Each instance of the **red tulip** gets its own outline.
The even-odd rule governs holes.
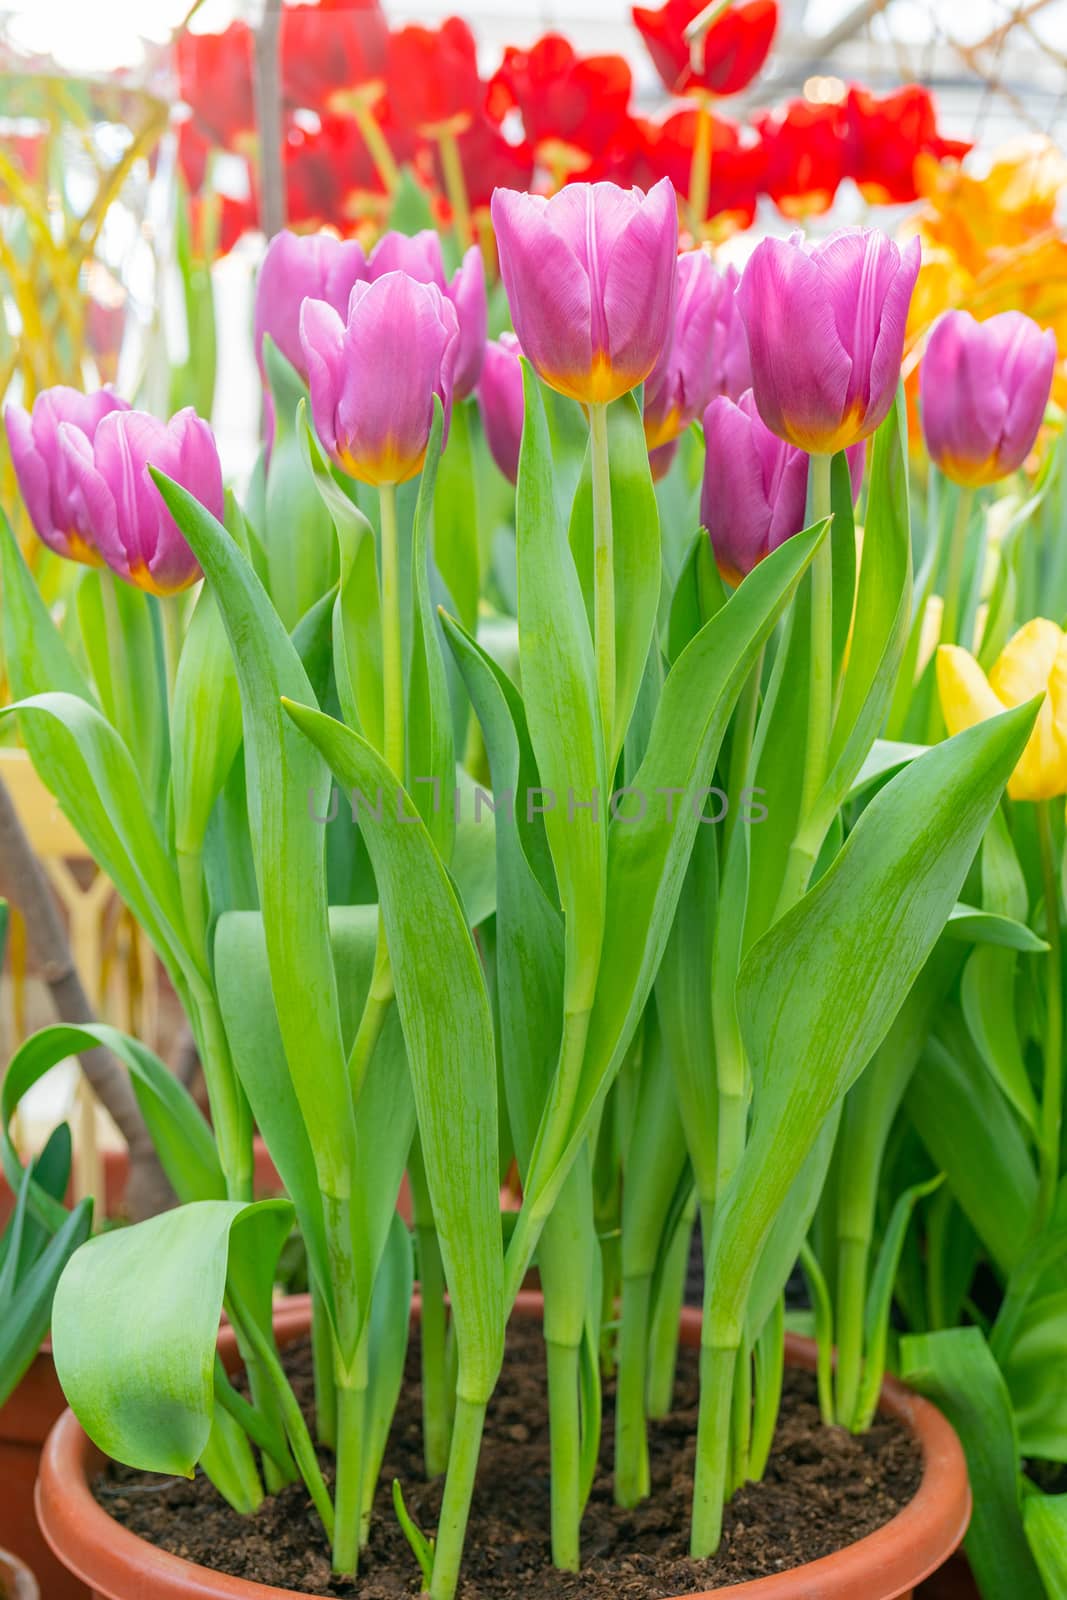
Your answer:
[[[764,65],[776,31],[778,16],[776,0],[746,0],[728,7],[701,40],[703,67],[694,71],[691,47],[684,37],[685,29],[705,7],[705,0],[668,0],[658,12],[635,6],[632,17],[668,92],[678,95],[699,88],[720,97],[739,93],[755,78]]]
[[[908,203],[919,197],[915,181],[916,161],[921,154],[932,154],[937,160],[960,159],[972,148],[967,142],[942,139],[938,133],[935,108],[929,91],[913,83],[880,97],[856,84],[850,88],[847,103],[848,133],[847,170],[869,200],[880,203]]]
[[[369,215],[383,216],[386,192],[378,169],[355,122],[347,117],[324,115],[317,133],[294,129],[289,136],[285,150],[288,221],[299,228],[330,225],[345,233],[357,221]],[[397,138],[391,126],[382,129],[398,162],[409,159],[414,150],[414,140]]]
[[[456,134],[467,128],[484,105],[484,86],[479,78],[475,40],[467,23],[457,17],[449,17],[436,30],[411,24],[391,35],[387,79],[389,100],[399,121],[427,136],[448,127]]]
[[[207,163],[212,147],[194,120],[190,118],[180,124],[177,130],[177,155],[179,170],[190,195],[197,195],[203,187],[206,174]]]
[[[521,113],[525,135],[540,159],[551,168],[554,164],[552,150],[546,152],[544,146],[563,145],[590,156],[611,140],[626,117],[632,88],[632,75],[628,63],[619,55],[579,57],[568,40],[557,34],[547,34],[529,50],[508,46],[501,65],[488,85],[487,109],[490,119],[499,122],[514,107]],[[588,168],[588,161],[580,161],[575,167]]]
[[[238,149],[256,134],[256,121],[253,86],[253,31],[243,22],[234,22],[219,34],[197,34],[187,30],[180,34],[177,43],[177,62],[181,96],[191,108],[199,132],[213,145],[230,150]]]
[[[470,206],[476,211],[488,208],[495,188],[504,188],[524,191],[530,188],[533,180],[534,156],[529,143],[511,144],[483,114],[478,114],[456,138]],[[433,156],[435,180],[439,188],[444,188],[444,178],[440,168],[440,153],[435,150]]]
[[[658,126],[648,119],[628,115],[617,126],[612,137],[590,154],[589,165],[579,174],[575,174],[567,181],[612,181],[623,187],[637,187],[647,191],[663,173],[655,169],[650,156],[660,132]]]
[[[754,219],[758,194],[763,184],[765,155],[760,142],[747,135],[738,125],[717,116],[714,120],[708,211],[708,216],[720,219],[720,232],[724,224],[730,232],[748,227]],[[685,109],[674,113],[659,125],[652,125],[646,159],[656,175],[669,177],[680,195],[688,198],[698,111]]]
[[[310,3],[283,8],[280,41],[283,89],[286,100],[295,107],[341,110],[345,92],[377,86],[377,97],[384,91],[389,41],[388,27],[377,0],[314,0]]]
[[[799,97],[774,112],[763,112],[752,119],[762,139],[766,165],[763,187],[784,215],[794,218],[823,213],[831,206],[846,171],[848,120],[843,104],[818,104]]]

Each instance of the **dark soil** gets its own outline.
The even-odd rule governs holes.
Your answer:
[[[650,1430],[651,1497],[635,1510],[621,1510],[612,1503],[612,1395],[607,1391],[601,1466],[582,1525],[582,1574],[561,1574],[550,1566],[548,1449],[543,1348],[538,1330],[519,1324],[509,1336],[508,1359],[488,1417],[459,1600],[658,1600],[771,1575],[823,1556],[879,1528],[913,1497],[922,1474],[919,1449],[896,1420],[881,1418],[864,1438],[820,1425],[812,1377],[788,1371],[778,1432],[765,1480],[740,1490],[726,1510],[723,1544],[713,1560],[695,1563],[686,1556],[697,1411],[697,1352],[681,1351],[676,1410]],[[115,1518],[140,1536],[182,1557],[249,1580],[320,1596],[396,1600],[420,1590],[419,1571],[395,1519],[388,1486],[399,1477],[412,1515],[424,1531],[434,1529],[440,1505],[440,1484],[423,1481],[417,1349],[414,1338],[408,1357],[408,1377],[385,1460],[371,1540],[357,1585],[331,1579],[327,1544],[302,1487],[295,1486],[268,1500],[253,1518],[240,1518],[226,1506],[206,1479],[170,1480],[115,1467],[93,1485],[97,1498]],[[286,1362],[302,1401],[311,1406],[311,1361],[307,1342],[287,1351]]]

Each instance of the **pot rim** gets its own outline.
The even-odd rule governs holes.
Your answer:
[[[6,1600],[40,1600],[40,1591],[34,1574],[22,1559],[7,1549],[0,1548],[0,1579],[5,1585],[0,1591]]]
[[[882,1387],[879,1409],[900,1420],[920,1445],[923,1461],[921,1482],[911,1501],[879,1529],[829,1555],[790,1570],[729,1587],[680,1595],[673,1600],[898,1600],[941,1566],[961,1543],[971,1517],[971,1494],[963,1451],[953,1428],[933,1404],[888,1375]],[[160,1600],[308,1600],[306,1593],[264,1585],[197,1565],[144,1541],[110,1517],[92,1495],[88,1477],[103,1457],[68,1408],[59,1418],[46,1441],[35,1491],[36,1514],[45,1539],[59,1559],[99,1594],[119,1600],[134,1592]],[[310,1324],[310,1297],[297,1295],[275,1308],[274,1327],[283,1344],[298,1338]],[[808,1339],[786,1334],[787,1363],[810,1371],[816,1368],[816,1345]],[[682,1309],[680,1341],[690,1347],[700,1346],[701,1313],[692,1307]],[[537,1291],[521,1291],[514,1311],[525,1319],[541,1316],[543,1298]],[[224,1357],[236,1355],[232,1330],[224,1328],[219,1337]]]

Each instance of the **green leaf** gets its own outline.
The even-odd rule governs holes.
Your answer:
[[[916,1205],[936,1190],[945,1180],[939,1173],[935,1178],[914,1185],[903,1191],[896,1199],[869,1286],[864,1323],[864,1365],[859,1397],[856,1431],[864,1431],[870,1427],[876,1412],[886,1368],[886,1354],[893,1294],[907,1231]]]
[[[148,795],[152,798],[157,819],[162,821],[169,753],[167,735],[168,722],[166,681],[163,665],[159,602],[126,582],[91,568],[82,568],[75,595],[82,639],[105,713],[134,756]],[[126,681],[125,692],[117,692],[112,679],[112,646],[109,640],[110,627],[102,590],[103,583],[112,585],[121,633],[120,657]],[[180,596],[167,603],[181,604]]]
[[[318,1130],[305,1124],[289,1071],[273,999],[263,917],[257,912],[235,912],[222,915],[216,928],[214,950],[221,1013],[236,1070],[284,1187],[294,1203],[313,1273],[328,1306],[333,1307],[329,1256],[313,1149]],[[362,1318],[370,1311],[372,1285],[386,1241],[414,1126],[411,1090],[399,1021],[394,1011],[385,1025],[370,1064],[356,1110],[356,1136],[361,1158],[353,1174],[362,1234],[356,1251],[359,1307]],[[377,935],[376,906],[330,908],[331,949],[342,1006],[342,1041],[347,1051],[353,1042],[371,979]]]
[[[946,925],[946,934],[951,937],[985,946],[1029,953],[1042,953],[1048,951],[1048,945],[1023,922],[1006,915],[977,909],[962,903],[954,907]]]
[[[633,712],[655,627],[660,595],[661,569],[659,512],[653,486],[641,412],[632,393],[608,407],[608,423],[615,595],[616,692],[612,725],[621,746]],[[587,451],[582,476],[574,499],[569,530],[569,543],[581,584],[591,632],[594,604],[594,532],[591,451]]]
[[[1037,1178],[1027,1143],[999,1087],[979,1061],[963,1059],[935,1038],[929,1040],[907,1090],[906,1108],[936,1168],[944,1172],[954,1196],[1001,1272],[1009,1273],[1024,1253],[1037,1199]]]
[[[990,817],[1032,726],[1036,706],[1031,704],[987,722],[938,746],[904,770],[874,798],[832,865],[813,887],[748,953],[738,979],[738,1008],[755,1087],[751,1134],[745,1153],[719,1206],[709,1253],[712,1315],[705,1319],[707,1344],[734,1349],[740,1337],[742,1310],[764,1240],[829,1111],[857,1078],[881,1042],[945,924]]]
[[[561,916],[542,883],[552,877],[543,826],[538,818],[529,819],[521,797],[538,783],[521,697],[502,671],[453,619],[444,617],[445,631],[482,729],[490,765],[494,794],[500,803],[510,794],[514,808],[514,819],[504,816],[496,830],[497,887],[496,970],[501,1063],[509,1121],[521,1175],[525,1177],[536,1133],[557,1061],[562,1025],[563,930]]]
[[[871,746],[853,781],[848,797],[852,799],[885,777],[893,774],[909,762],[924,753],[929,746],[881,739],[876,739]]]
[[[37,773],[55,796],[96,862],[111,879],[174,975],[189,961],[176,872],[153,822],[153,813],[131,754],[114,728],[87,700],[66,692],[37,694],[0,709],[0,722],[17,715]]]
[[[340,580],[333,616],[333,657],[338,696],[345,720],[380,750],[384,747],[384,724],[380,605],[374,531],[367,519],[343,489],[311,426],[305,400],[297,413],[296,430],[310,472],[332,520],[338,544]]]
[[[1033,1297],[1025,1307],[1014,1331],[1010,1349],[999,1360],[1011,1398],[1021,1454],[1026,1457],[1061,1462],[1067,1457],[1067,1398],[1062,1380],[1062,1356],[1067,1329],[1067,1291],[1060,1289]]]
[[[326,510],[318,494],[299,433],[298,412],[307,390],[299,376],[268,335],[264,339],[263,358],[274,404],[275,432],[266,474],[265,517],[258,531],[266,555],[268,592],[287,630],[291,630],[301,618],[337,581],[337,553]]]
[[[228,1272],[242,1271],[268,1309],[276,1261],[292,1224],[293,1208],[287,1200],[268,1200],[249,1205],[226,1201],[203,1201],[180,1207],[135,1225],[103,1233],[82,1246],[71,1259],[58,1285],[53,1310],[53,1347],[57,1371],[64,1393],[87,1433],[104,1453],[141,1470],[190,1476],[210,1437],[213,1416],[215,1348]],[[131,1305],[130,1286],[136,1284],[136,1306]]]
[[[203,588],[188,627],[177,671],[172,716],[172,787],[176,851],[193,854],[201,850],[211,811],[222,789],[241,743],[241,709],[236,674],[223,623],[211,591]]]
[[[963,1546],[985,1600],[997,1600],[1010,1595],[1013,1600],[1045,1600],[1045,1592],[1024,1534],[1019,1491],[1018,1448],[1010,1401],[1005,1384],[980,1330],[972,1327],[903,1338],[901,1345],[901,1375],[905,1381],[936,1402],[949,1418],[963,1443],[978,1514],[972,1518]]]
[[[458,1352],[458,1395],[471,1400],[488,1400],[502,1362],[504,1329],[497,1162],[496,1062],[490,1008],[478,959],[455,889],[411,800],[376,752],[356,734],[314,709],[284,701],[294,725],[326,757],[341,783],[384,798],[383,822],[366,827],[365,836],[377,879],[412,1081],[425,1166],[452,1305]]]
[[[306,702],[313,699],[308,679],[284,627],[249,564],[223,528],[191,494],[159,473],[152,473],[163,498],[201,564],[226,626],[241,691],[249,826],[268,947],[273,994],[293,1084],[306,1124],[315,1129],[314,1155],[321,1189],[338,1199],[347,1195],[354,1158],[354,1127],[327,919],[323,828],[314,818],[326,814],[330,783],[325,764],[282,712],[281,696],[288,693]]]
[[[67,1263],[92,1230],[93,1201],[87,1197],[68,1214],[64,1211],[64,1220],[14,1286],[12,1294],[0,1296],[0,1407],[6,1402],[31,1364],[48,1332],[56,1286]],[[28,1192],[32,1172],[28,1170],[23,1181]]]
[[[434,557],[442,578],[465,626],[470,632],[476,629],[484,562],[485,535],[480,526],[485,513],[480,494],[472,424],[476,402],[472,399],[454,400],[446,449],[437,470],[437,484],[432,517]]]
[[[1067,1495],[1051,1495],[1035,1493],[1027,1496],[1023,1506],[1024,1531],[1044,1583],[1048,1600],[1064,1600],[1067,1595]]]
[[[450,863],[454,840],[455,824],[452,790],[455,785],[455,757],[452,716],[436,615],[431,599],[429,530],[434,518],[436,476],[439,462],[443,415],[439,400],[434,401],[434,421],[416,502],[412,540],[412,629],[407,710],[405,722],[407,774],[419,811],[444,863]]]
[[[764,642],[826,530],[825,525],[789,541],[759,565],[684,651],[667,678],[652,728],[646,756],[633,780],[633,788],[648,800],[642,817],[634,817],[624,803],[610,828],[607,913],[601,973],[590,1023],[578,1092],[570,1116],[566,1146],[551,1171],[536,1172],[526,1195],[549,1196],[562,1179],[633,1037],[666,946],[697,832],[704,796],[713,777],[719,747],[736,699]]]
[[[30,572],[5,514],[0,507],[0,580],[3,590],[2,619],[5,663],[13,697],[22,699],[48,691],[61,692],[79,697],[91,705],[97,705],[96,696],[70,654]]]
[[[529,366],[524,363],[526,410],[519,469],[516,510],[520,645],[525,709],[541,782],[547,790],[545,824],[564,917],[566,952],[566,1002],[568,1010],[581,1011],[592,1005],[604,932],[607,863],[606,786],[592,644],[578,576],[557,507],[553,466],[540,387]]]
[[[973,1041],[987,1067],[1010,1102],[1033,1133],[1037,1131],[1038,1108],[1025,1063],[1016,1024],[1016,957],[1012,948],[1005,949],[990,945],[975,949],[967,960],[961,984],[961,1004]]]
[[[368,1338],[368,1385],[365,1419],[364,1465],[365,1483],[377,1484],[402,1385],[410,1329],[413,1282],[413,1253],[410,1232],[394,1208],[374,1287]]]
[[[17,1181],[21,1166],[11,1138],[11,1121],[22,1098],[48,1071],[62,1060],[98,1046],[108,1049],[130,1073],[132,1087],[167,1178],[181,1201],[222,1198],[226,1191],[213,1134],[190,1094],[159,1058],[139,1041],[106,1024],[55,1025],[44,1028],[26,1040],[12,1058],[4,1076],[0,1101],[3,1135],[3,1165],[9,1181]],[[67,1214],[57,1198],[50,1205],[38,1194],[39,1211],[44,1221],[55,1228]]]

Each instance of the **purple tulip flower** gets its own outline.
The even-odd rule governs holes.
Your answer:
[[[706,457],[701,499],[701,522],[710,537],[718,566],[726,579],[735,585],[771,552],[805,526],[810,456],[799,447],[786,443],[763,423],[752,390],[747,390],[736,403],[726,397],[715,397],[704,414]],[[847,451],[854,500],[859,495],[865,461],[865,445],[862,441]]]
[[[1019,469],[1033,448],[1049,398],[1057,354],[1056,336],[1019,311],[1009,310],[980,323],[966,311],[950,311],[940,318],[930,334],[920,373],[922,421],[929,456],[946,476],[967,488],[989,484]]]
[[[60,448],[59,429],[62,424],[80,433],[91,446],[99,424],[110,413],[129,410],[128,403],[106,387],[89,395],[65,386],[55,386],[38,394],[29,413],[14,403],[4,409],[10,452],[22,498],[37,534],[56,554],[91,565],[104,565],[81,499],[73,485]]]
[[[153,466],[193,494],[218,521],[224,516],[224,494],[221,468],[212,429],[188,407],[166,423],[144,412],[113,411],[100,422],[91,443],[81,430],[65,422],[58,427],[60,450],[73,494],[77,496],[95,544],[107,565],[125,580],[150,593],[162,596],[180,591],[201,577],[200,568],[147,469]]]
[[[367,278],[367,261],[361,246],[356,241],[343,241],[325,233],[302,235],[283,230],[272,239],[259,270],[255,291],[254,334],[256,359],[262,364],[263,339],[267,333],[291,365],[306,379],[307,372],[299,334],[300,307],[307,297],[325,302],[344,316],[354,283]]]
[[[907,315],[920,263],[920,243],[916,237],[902,250],[878,230],[841,230],[819,244],[806,245],[797,233],[788,240],[766,238],[755,248],[742,277],[737,296],[747,333],[756,402],[763,420],[779,437],[813,454],[831,454],[871,435],[890,411],[899,382]]]
[[[450,282],[446,277],[440,236],[430,228],[410,237],[397,232],[387,233],[375,247],[369,259],[367,277],[372,281],[390,272],[401,271],[422,283],[434,284],[456,309],[459,331],[453,387],[456,398],[465,398],[474,391],[481,373],[486,349],[488,312],[484,265],[480,249],[475,245],[468,249],[459,268]]]
[[[517,337],[512,332],[503,332],[499,339],[488,344],[477,396],[483,426],[491,454],[500,471],[514,484],[517,480],[519,459],[524,419],[524,389],[520,357],[522,353]]]
[[[441,399],[447,429],[451,408],[454,369],[460,334],[455,308],[434,284],[421,284],[403,272],[392,272],[371,283],[359,282],[352,289],[345,322],[331,305],[308,298],[301,309],[300,338],[309,377],[312,416],[318,436],[327,452],[349,475],[379,487],[400,484],[421,471],[432,427],[434,395]]]
[[[751,384],[746,335],[733,298],[738,277],[718,273],[709,253],[703,248],[684,253],[679,259],[672,334],[644,387],[644,427],[650,453],[678,438],[717,394],[728,393],[734,400]]]
[[[672,184],[664,178],[646,194],[636,189],[626,191],[609,182],[568,185],[551,198],[498,188],[492,199],[492,217],[499,251],[501,272],[520,345],[542,379],[551,387],[586,404],[606,404],[633,389],[650,375],[671,333],[677,257],[677,204]]]

